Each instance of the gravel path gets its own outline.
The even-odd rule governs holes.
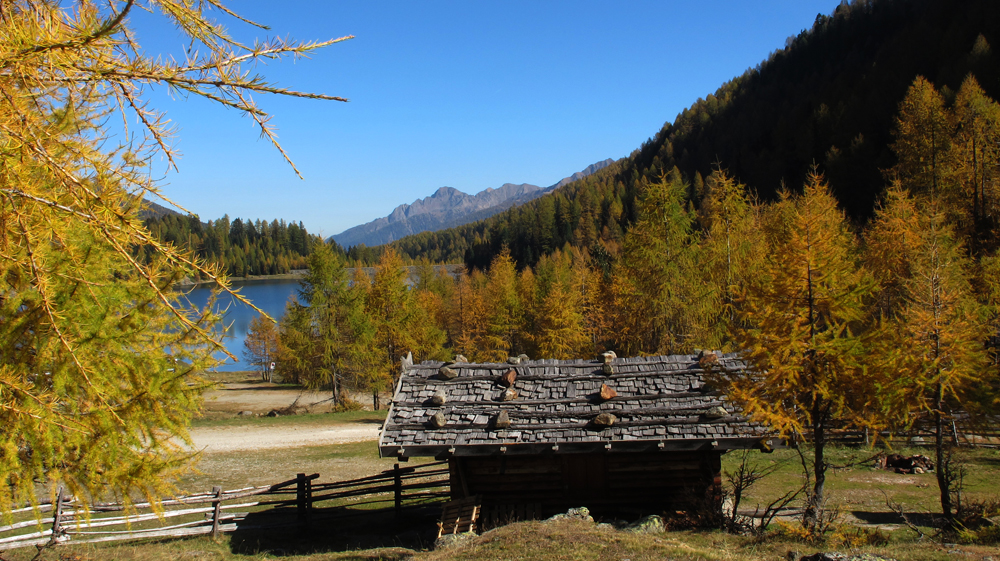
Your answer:
[[[374,440],[378,438],[379,426],[372,424],[345,424],[334,426],[265,428],[255,427],[195,428],[191,430],[191,436],[194,443],[193,449],[211,453],[245,451],[325,445]]]

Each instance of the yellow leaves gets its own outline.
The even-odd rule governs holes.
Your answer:
[[[325,43],[296,44],[278,40],[250,51],[230,40],[206,14],[207,5],[175,0],[148,0],[140,6],[169,14],[171,21],[208,52],[181,64],[147,55],[134,40],[126,15],[138,2],[100,4],[87,0],[66,3],[14,1],[0,3],[0,211],[0,407],[4,429],[0,443],[11,455],[0,473],[0,506],[34,498],[34,480],[64,482],[73,491],[96,497],[109,489],[119,493],[163,491],[165,482],[158,478],[183,460],[168,436],[184,437],[186,425],[199,405],[202,382],[192,374],[212,364],[214,314],[187,308],[176,296],[172,286],[185,275],[196,274],[226,286],[226,278],[190,254],[163,243],[146,231],[138,214],[143,196],[158,196],[147,167],[157,154],[171,158],[165,116],[149,108],[142,98],[145,84],[165,84],[252,114],[267,136],[266,116],[246,94],[261,92],[328,99],[332,96],[302,93],[273,86],[240,67],[257,59],[303,54]],[[109,138],[107,125],[117,112],[126,122],[137,116],[142,128],[123,139]],[[149,265],[134,258],[135,248],[153,248]]]

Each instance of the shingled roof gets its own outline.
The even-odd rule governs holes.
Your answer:
[[[378,443],[381,457],[566,453],[597,451],[626,451],[730,449],[766,446],[769,434],[764,427],[751,423],[704,381],[705,367],[738,372],[746,367],[736,354],[717,353],[713,356],[683,355],[592,360],[541,360],[507,364],[444,363],[430,361],[404,368]]]

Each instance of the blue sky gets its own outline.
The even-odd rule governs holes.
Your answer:
[[[228,7],[272,29],[261,31],[220,15],[220,19],[240,40],[278,36],[306,40],[355,35],[355,39],[326,48],[307,59],[271,62],[256,69],[283,86],[350,98],[344,103],[257,96],[258,104],[273,114],[280,140],[306,178],[300,181],[269,143],[261,140],[250,119],[198,99],[170,99],[161,89],[150,94],[155,107],[165,110],[178,131],[179,171],[166,174],[162,192],[207,220],[223,216],[302,221],[310,231],[328,236],[389,213],[396,206],[429,195],[442,185],[473,193],[508,182],[548,186],[596,161],[626,156],[689,105],[785,45],[786,38],[810,27],[818,13],[831,14],[837,0],[705,1],[554,2],[534,1],[395,2],[232,0]],[[146,14],[133,15],[141,44],[149,51],[183,58],[185,44],[177,32]]]

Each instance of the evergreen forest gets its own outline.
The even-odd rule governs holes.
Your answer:
[[[216,264],[231,277],[284,274],[306,268],[308,256],[313,245],[319,237],[308,233],[303,224],[281,220],[245,220],[238,218],[231,220],[226,216],[203,224],[196,215],[183,216],[176,213],[165,213],[159,216],[147,218],[144,222],[146,228],[158,239],[190,252],[208,262]],[[153,256],[153,246],[142,246],[143,256],[148,260]]]

